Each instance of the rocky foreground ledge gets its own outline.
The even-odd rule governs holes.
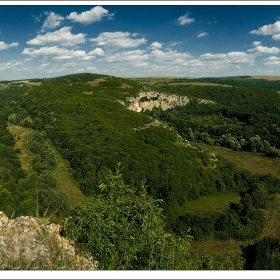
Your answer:
[[[59,234],[64,229],[60,226],[55,224],[49,223],[43,219],[36,218],[29,216],[22,216],[14,219],[10,219],[0,210],[0,269],[25,270],[29,269],[48,270],[48,269],[53,270],[57,269],[64,270],[95,270],[98,266],[98,262],[88,255],[86,256],[80,256],[77,252],[72,242]]]

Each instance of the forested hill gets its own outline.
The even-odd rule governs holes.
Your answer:
[[[87,196],[95,194],[97,186],[109,169],[113,170],[117,163],[121,162],[123,168],[122,172],[127,183],[138,186],[145,180],[150,195],[164,200],[165,214],[171,218],[176,219],[181,205],[202,195],[209,195],[218,191],[217,187],[225,185],[223,175],[217,168],[213,170],[210,154],[188,147],[180,143],[176,131],[167,127],[151,125],[153,121],[150,117],[128,110],[122,103],[127,103],[126,98],[135,96],[144,88],[138,83],[124,79],[99,75],[81,74],[57,78],[34,81],[37,85],[21,84],[20,91],[14,93],[10,90],[14,85],[2,90],[3,97],[8,91],[15,114],[11,121],[34,129],[39,132],[43,132],[64,158],[68,160],[72,169],[73,177],[79,184],[81,190]],[[32,145],[34,153],[39,151],[41,146]]]
[[[260,88],[252,90],[246,87],[205,86],[190,84],[175,79],[162,83],[150,83],[104,75],[84,73],[53,78],[0,83],[1,112],[1,149],[6,152],[3,158],[1,152],[0,198],[3,211],[10,215],[25,215],[55,213],[63,220],[68,215],[71,207],[67,192],[59,189],[54,171],[57,167],[56,151],[69,165],[69,174],[87,199],[102,195],[100,187],[119,163],[124,182],[136,194],[140,194],[144,182],[148,193],[154,199],[161,199],[166,231],[183,236],[191,227],[191,233],[197,240],[207,238],[248,240],[256,237],[262,232],[264,221],[261,209],[267,207],[269,198],[280,190],[280,180],[270,174],[255,174],[240,168],[207,150],[200,149],[193,141],[202,142],[211,145],[228,146],[239,151],[243,149],[261,153],[266,151],[265,156],[278,156],[279,143],[278,138],[279,128],[278,105],[280,100],[277,91]],[[164,112],[161,107],[143,112],[136,112],[128,109],[131,101],[141,93],[152,91],[166,94],[160,96],[180,96],[181,107],[171,104]],[[13,149],[15,141],[7,129],[8,120],[10,124],[21,126],[32,130],[29,148],[32,155],[30,159],[32,170],[28,172],[22,170],[16,154],[22,151]],[[227,197],[227,205],[218,211],[204,212],[199,216],[189,211],[189,203],[220,196]],[[152,94],[149,98],[141,97],[143,102],[156,101],[157,95]],[[274,129],[268,134],[263,128],[263,120]],[[260,132],[259,138],[250,138],[255,136],[256,132]],[[260,113],[263,117],[258,119]]]

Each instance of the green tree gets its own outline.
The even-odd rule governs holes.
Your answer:
[[[100,261],[99,269],[148,269],[159,268],[166,265],[172,242],[169,242],[164,236],[164,222],[161,208],[159,206],[160,201],[154,199],[147,195],[144,185],[139,189],[134,188],[125,184],[118,165],[115,173],[110,171],[104,183],[99,184],[100,194],[90,198],[89,201],[75,209],[65,220],[64,229],[64,234],[75,241],[76,245],[85,250],[90,251],[92,255]],[[185,253],[189,248],[189,243],[187,240],[184,246]]]

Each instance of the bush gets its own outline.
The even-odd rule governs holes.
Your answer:
[[[174,238],[168,239],[164,238],[164,223],[161,209],[159,207],[159,201],[148,196],[144,186],[137,190],[131,186],[125,185],[118,165],[118,167],[115,173],[110,171],[105,183],[99,184],[100,194],[90,198],[88,202],[80,206],[75,210],[65,219],[64,230],[65,236],[74,240],[76,244],[83,250],[88,251],[98,260],[100,269],[159,269],[165,267],[175,268],[171,264],[179,262],[174,261]],[[187,238],[181,247],[175,242],[176,246],[182,248],[181,252],[187,252],[189,248],[189,243]],[[173,261],[170,261],[170,255],[173,249]]]

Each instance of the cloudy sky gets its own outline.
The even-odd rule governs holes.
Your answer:
[[[213,5],[194,5],[186,1],[171,5],[160,5],[156,2],[130,2],[120,5],[109,5],[105,1],[96,6],[75,2],[61,2],[57,5],[46,5],[50,2],[32,2],[26,5],[6,5],[0,4],[0,80],[6,80],[51,77],[74,73],[87,72],[121,76],[181,76],[198,77],[244,75],[280,75],[280,6],[268,5],[253,5],[249,1],[247,6],[234,4],[230,2],[217,2]]]

